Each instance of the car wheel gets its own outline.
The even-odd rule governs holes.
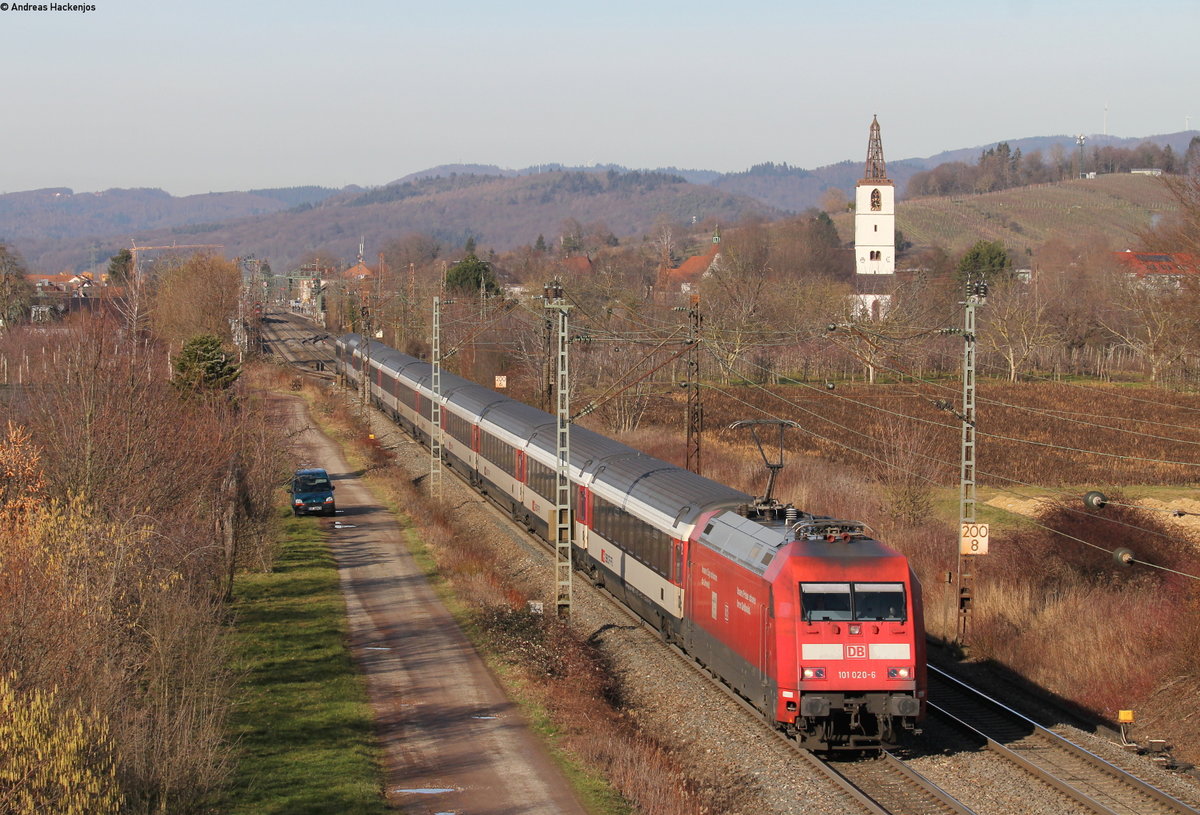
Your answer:
[[[326,515],[330,516],[334,516],[336,513],[336,509],[335,505],[329,505]]]

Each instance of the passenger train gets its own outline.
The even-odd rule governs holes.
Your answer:
[[[925,714],[926,674],[920,586],[903,556],[867,535],[862,524],[809,514],[787,504],[763,501],[643,453],[576,425],[570,431],[570,468],[574,564],[658,630],[805,747],[823,750],[863,750],[893,745],[902,731],[914,731]],[[544,540],[553,534],[557,457],[555,417],[456,375],[440,373],[441,441],[445,464]],[[347,334],[336,341],[338,373],[360,388],[368,359],[371,401],[427,447],[431,433],[432,365],[373,341],[365,357],[360,334]]]

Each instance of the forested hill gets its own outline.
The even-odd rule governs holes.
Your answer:
[[[175,197],[160,189],[115,189],[92,193],[74,193],[70,188],[51,188],[0,195],[0,239],[21,245],[30,240],[59,240],[119,233],[128,234],[165,227],[183,227],[275,212],[302,204],[319,202],[339,191],[333,189],[310,186],[225,192]]]
[[[774,218],[782,213],[750,198],[685,181],[682,177],[667,173],[611,172],[549,172],[511,177],[467,174],[417,179],[368,190],[350,190],[285,210],[218,223],[187,225],[133,232],[139,243],[157,244],[186,243],[222,244],[226,255],[267,257],[275,268],[290,268],[317,250],[345,260],[355,257],[361,236],[369,251],[413,232],[430,235],[445,246],[461,246],[469,236],[480,246],[501,251],[536,242],[539,235],[554,241],[569,221],[619,240],[646,235],[660,222],[712,221],[729,224],[754,213]],[[14,241],[32,270],[80,269],[90,263],[95,239],[88,237],[65,240],[50,238]],[[100,240],[96,253],[106,258],[129,244],[130,228]]]
[[[1063,181],[1076,177],[1080,171],[1077,136],[1062,135],[1016,139],[940,153],[930,157],[887,161],[886,169],[900,197],[994,191],[1008,187]],[[863,174],[864,161],[846,161],[809,170],[783,164],[763,163],[743,172],[724,174],[709,182],[717,188],[755,198],[780,210],[799,213],[813,206],[835,211],[830,191],[853,201],[854,187]],[[1193,139],[1200,136],[1198,130],[1137,138],[1122,138],[1098,135],[1085,137],[1083,170],[1101,173],[1127,172],[1134,167],[1153,167],[1175,172],[1184,163]],[[1012,173],[996,172],[995,164],[1012,161]],[[884,148],[887,155],[887,135],[884,131]]]
[[[227,255],[252,254],[285,266],[319,249],[343,261],[355,257],[360,236],[371,247],[412,232],[425,232],[446,245],[458,245],[469,236],[483,246],[500,251],[558,235],[568,219],[609,233],[618,239],[644,236],[661,220],[733,222],[752,212],[775,216],[820,207],[832,213],[844,211],[862,172],[862,161],[847,161],[810,170],[770,161],[737,173],[720,174],[703,169],[632,171],[611,164],[571,169],[553,163],[514,170],[480,164],[447,165],[423,170],[381,187],[333,189],[311,186],[174,197],[159,189],[116,189],[95,193],[75,193],[63,187],[0,195],[0,238],[21,252],[32,270],[44,272],[79,271],[129,245],[132,237],[140,243],[223,244]],[[919,195],[961,195],[1019,187],[1031,183],[1058,183],[1078,175],[1079,153],[1073,135],[1020,139],[942,153],[928,158],[888,161],[887,168],[901,199],[920,201]],[[1131,162],[1186,165],[1197,130],[1143,138],[1088,137],[1082,165],[1106,174],[1128,170]]]

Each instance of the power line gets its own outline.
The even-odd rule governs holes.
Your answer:
[[[883,465],[940,486],[936,481],[922,474],[914,472],[882,460],[871,454],[833,438],[822,435],[810,427],[804,426],[805,431],[817,438]],[[753,382],[752,386],[785,403],[826,423],[874,442],[879,441],[867,434],[841,424],[782,397]],[[776,419],[783,418],[730,393],[716,386],[707,384],[703,386],[715,390],[731,399],[754,409],[766,416]],[[915,456],[949,467],[956,467],[948,462],[914,451]],[[720,365],[728,370],[729,366],[722,360],[714,355]],[[888,446],[896,446],[888,443]]]
[[[930,478],[882,460],[868,453],[818,433],[810,428],[805,428],[811,435],[883,465],[921,479],[937,486],[945,486]],[[782,402],[805,412],[825,422],[848,432],[878,442],[879,440],[820,415],[789,400],[782,396],[755,384],[755,386]],[[1142,533],[1156,535],[1177,543],[1188,544],[1188,542],[1168,535],[1157,530],[1149,529],[1115,519],[1105,519],[1111,522]],[[1005,481],[1036,489],[1040,486],[1008,477],[979,470],[979,475],[999,481]],[[913,455],[952,470],[959,465],[916,451],[911,451]],[[779,418],[765,410],[714,386],[706,386],[714,389],[726,396],[774,418]],[[846,400],[869,408],[883,410],[888,413],[905,418],[914,418],[854,400],[836,393],[834,397]],[[997,485],[995,488],[1024,499],[1035,501],[1039,499]],[[1052,495],[1067,496],[1072,494],[1059,491],[1052,491]],[[1087,514],[1082,511],[1066,506],[1069,511],[1079,514]],[[937,425],[947,429],[953,429],[952,425]],[[888,443],[892,448],[896,445]]]
[[[836,440],[822,435],[806,427],[805,430],[810,434],[877,463],[885,467],[902,472],[937,486],[945,486],[922,474],[913,472]],[[1022,519],[1032,525],[1106,553],[1113,554],[1112,550],[1045,525],[1022,514]],[[1147,529],[1115,519],[1103,519],[1109,522],[1145,533],[1157,535],[1171,541],[1187,544],[1188,542],[1170,536],[1156,530]],[[731,399],[754,409],[772,418],[781,418],[751,403],[712,385],[705,385]],[[1191,579],[1200,580],[1200,576],[1193,575],[1132,557],[1131,562],[1168,572],[1174,573]],[[1021,484],[1036,488],[1036,486],[1018,480],[979,471],[980,475]],[[950,463],[917,452],[916,456],[950,467]],[[1028,500],[1038,500],[999,486],[998,489]],[[1080,514],[1088,514],[1066,505],[1067,510]],[[1002,507],[995,507],[1012,515],[1019,514]],[[836,426],[843,427],[836,423],[830,422]]]
[[[1148,463],[1175,464],[1194,467],[1200,464],[1170,460],[1152,459],[1063,446],[1045,442],[1040,442],[993,434],[988,434],[981,431],[979,435],[987,435],[991,437],[1029,445],[1050,447],[1070,452],[1079,452],[1120,459],[1142,461]],[[1184,444],[1193,444],[1200,445],[1200,442],[1161,436],[1096,423],[1070,419],[1063,417],[1053,417],[1065,421],[1077,423],[1096,428],[1109,429],[1120,432]],[[876,363],[876,367],[882,368],[912,379],[923,384],[945,390],[954,391],[950,387],[918,377],[906,371],[881,363]],[[1041,415],[1051,415],[1040,409],[980,397],[979,402],[1007,407]],[[869,405],[863,405],[880,411],[881,408]],[[921,420],[916,417],[911,417],[916,420]]]

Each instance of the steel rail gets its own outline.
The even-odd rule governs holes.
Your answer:
[[[324,379],[334,379],[333,367],[337,364],[334,354],[322,348],[323,341],[314,341],[322,331],[314,326],[310,328],[302,318],[285,311],[272,311],[264,315],[261,331],[264,343],[272,353],[282,357],[285,362],[301,369],[305,374]],[[298,346],[313,351],[312,358],[302,359],[298,351]],[[266,317],[272,318],[269,323]]]
[[[931,711],[983,739],[987,747],[1088,809],[1102,815],[1200,815],[1199,811],[1085,749],[933,665],[929,665],[931,680]],[[957,711],[951,711],[934,686],[938,681],[948,697],[957,695]]]

